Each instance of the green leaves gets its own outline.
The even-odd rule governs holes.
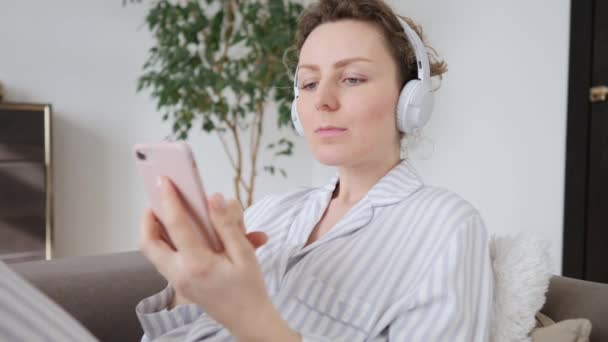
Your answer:
[[[293,150],[294,144],[289,140],[285,138],[280,138],[277,142],[268,144],[267,149],[274,152],[272,160],[273,162],[277,157],[286,156],[290,156],[293,154]],[[274,165],[270,165],[264,166],[264,170],[274,176],[277,169]],[[288,175],[284,169],[279,168],[278,170],[283,177],[285,177]]]
[[[202,128],[203,128],[204,131],[208,133],[212,132],[215,128],[215,125],[211,119],[207,116],[204,119]]]
[[[278,170],[280,174],[285,178],[287,177],[287,174],[285,170],[281,168],[278,168],[278,169],[274,166],[270,165],[266,166],[264,166],[264,171],[268,172],[272,175],[275,175],[276,171]]]
[[[290,109],[292,98],[291,77],[282,64],[283,53],[293,44],[297,19],[303,8],[293,0],[204,0],[183,2],[161,0],[152,3],[146,18],[147,26],[154,36],[154,44],[150,49],[137,84],[137,91],[149,90],[165,120],[170,121],[175,136],[184,140],[195,125],[209,134],[232,125],[244,130],[254,123],[254,119],[271,101],[277,104],[276,122],[278,127],[291,126]],[[285,138],[276,143],[275,156],[290,156],[294,145]],[[273,173],[278,170],[270,168],[266,170]]]

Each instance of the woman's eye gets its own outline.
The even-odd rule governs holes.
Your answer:
[[[358,78],[354,78],[350,77],[352,78],[346,78],[345,81],[347,84],[352,85],[356,85],[361,83],[365,80]]]
[[[350,78],[346,78],[342,81],[344,82],[348,85],[357,85],[362,83],[366,80],[359,78],[352,77]],[[310,82],[308,83],[304,83],[301,87],[301,89],[306,90],[312,90],[316,87],[317,83],[318,82]]]
[[[311,89],[311,85],[313,85],[317,82],[312,82],[308,83],[305,83],[302,87],[302,89]]]

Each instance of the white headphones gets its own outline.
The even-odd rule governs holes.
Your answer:
[[[414,133],[424,126],[429,121],[433,108],[433,95],[430,76],[430,66],[426,49],[417,33],[412,29],[406,21],[397,16],[402,25],[410,43],[415,50],[416,62],[418,70],[418,78],[411,80],[405,84],[401,91],[396,110],[397,126],[400,131],[409,134]],[[294,91],[295,97],[292,103],[291,112],[292,120],[297,133],[301,136],[304,135],[304,130],[299,119],[297,108],[297,100],[299,96],[298,79],[297,80],[298,70],[297,68],[294,77]]]

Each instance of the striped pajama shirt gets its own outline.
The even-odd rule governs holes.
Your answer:
[[[450,191],[424,184],[408,160],[403,160],[390,171],[321,238],[305,247],[310,234],[323,215],[339,180],[336,176],[325,187],[298,189],[288,193],[266,196],[245,211],[245,223],[248,231],[264,231],[269,237],[268,243],[256,252],[269,294],[275,306],[290,326],[302,336],[304,341],[425,341],[488,341],[492,310],[493,282],[487,232],[478,211],[469,203]],[[135,308],[144,331],[143,341],[232,341],[231,334],[195,304],[180,305],[169,312],[166,308],[175,292],[170,286],[161,292],[143,300]]]

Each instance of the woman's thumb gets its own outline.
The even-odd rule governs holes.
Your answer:
[[[262,246],[267,243],[268,239],[267,235],[264,232],[257,231],[253,232],[247,233],[247,238],[253,247],[256,249]]]

